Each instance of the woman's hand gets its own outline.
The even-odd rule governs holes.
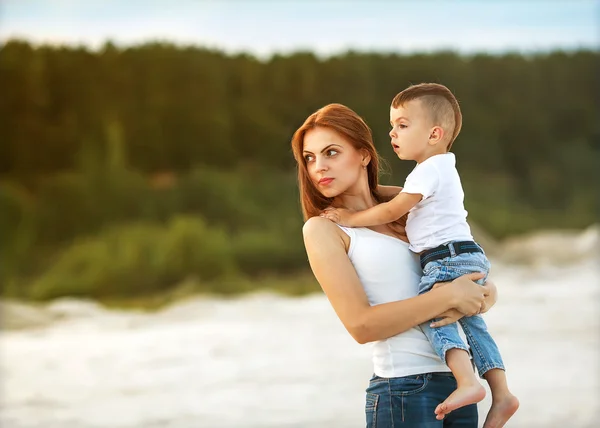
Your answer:
[[[435,328],[444,326],[455,322],[465,316],[465,315],[456,309],[450,309],[443,313],[438,316],[438,321],[430,323],[430,327]],[[442,282],[440,283],[435,283],[431,290],[447,286],[452,282]]]
[[[481,287],[485,296],[478,313],[481,314],[486,312],[497,302],[497,288],[494,282],[487,280],[484,286],[477,286]],[[465,316],[466,315],[456,309],[451,309],[439,315],[439,320],[430,324],[432,328],[441,327],[453,323]],[[434,289],[441,287],[448,286],[452,282],[440,282],[442,283],[437,283],[431,288]]]
[[[495,284],[491,280],[487,280],[484,286],[478,286],[482,288],[485,296],[478,312],[480,314],[487,312],[497,301],[497,289]],[[456,309],[451,309],[439,315],[439,320],[434,322],[430,323],[430,327],[435,328],[444,326],[455,322],[466,315]],[[444,282],[440,283],[436,283],[432,288],[433,289],[449,285],[452,282]]]
[[[496,303],[497,299],[497,289],[495,283],[488,279],[485,283],[483,287],[486,291],[486,296],[480,311],[480,313],[485,313]]]
[[[455,309],[451,309],[441,314],[440,315],[438,321],[430,323],[430,327],[435,328],[444,326],[455,322],[465,316],[464,314],[459,311]]]
[[[484,273],[470,273],[455,279],[448,286],[453,288],[454,295],[453,304],[454,308],[466,316],[472,316],[480,313],[483,307],[486,296],[490,293],[490,289],[473,282],[484,277]]]

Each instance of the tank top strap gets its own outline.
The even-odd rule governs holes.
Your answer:
[[[335,224],[350,237],[350,244],[348,250],[348,256],[351,256],[354,248],[355,246],[357,233],[355,228],[342,226],[338,224]]]

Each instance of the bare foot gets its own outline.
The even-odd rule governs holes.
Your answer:
[[[507,421],[517,410],[519,406],[519,400],[513,394],[507,394],[500,399],[492,401],[492,405],[484,423],[483,428],[502,428]]]
[[[444,418],[445,415],[458,408],[471,404],[476,403],[484,399],[486,393],[484,387],[478,383],[470,385],[458,387],[447,399],[435,408],[436,419],[440,420]]]

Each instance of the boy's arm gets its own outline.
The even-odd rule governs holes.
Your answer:
[[[403,188],[398,186],[377,185],[377,190],[382,197],[386,198],[390,198],[390,199],[396,196],[401,192]]]
[[[386,224],[394,221],[401,217],[417,204],[422,198],[422,194],[401,193],[388,202],[379,204],[366,210],[355,212],[349,210],[337,208],[332,208],[325,210],[322,216],[327,218],[343,226],[356,227],[374,226]]]

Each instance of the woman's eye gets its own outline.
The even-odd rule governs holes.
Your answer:
[[[337,154],[338,152],[337,150],[333,149],[329,149],[327,152],[328,156],[333,156]]]
[[[312,155],[307,155],[305,156],[304,157],[306,163],[307,161],[307,163],[311,161],[312,161],[313,157]]]

